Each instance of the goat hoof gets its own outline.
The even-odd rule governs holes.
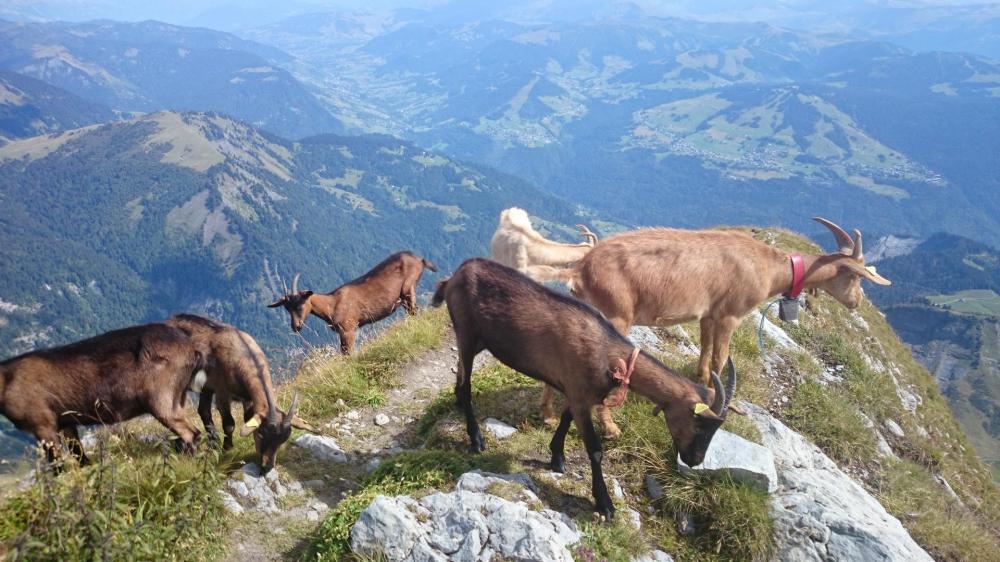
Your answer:
[[[471,453],[479,453],[483,452],[486,448],[484,438],[480,435],[478,435],[472,439],[471,446]]]
[[[615,507],[609,505],[605,507],[597,507],[597,513],[604,521],[609,523],[614,520],[615,512]]]
[[[562,473],[566,473],[566,468],[564,459],[553,459],[550,464],[551,469],[555,472]]]
[[[233,442],[231,438],[226,438],[223,442],[223,450],[227,451],[233,448]]]
[[[545,417],[543,420],[544,425],[551,429],[555,429],[559,423],[559,419],[555,417]]]

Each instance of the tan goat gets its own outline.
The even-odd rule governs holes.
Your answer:
[[[491,240],[491,251],[493,259],[502,264],[515,269],[536,281],[542,282],[559,279],[560,268],[581,260],[598,242],[597,236],[584,225],[576,225],[587,242],[576,244],[560,243],[546,239],[532,227],[528,214],[520,208],[513,207],[503,211],[500,216],[499,224]]]
[[[700,322],[701,353],[698,368],[700,383],[708,384],[711,370],[720,370],[728,359],[730,338],[744,316],[768,298],[791,291],[793,287],[792,255],[761,242],[742,232],[731,230],[703,230],[697,231],[656,228],[625,233],[605,240],[578,263],[570,281],[571,293],[599,309],[623,335],[635,324],[665,326],[696,320]],[[822,289],[848,308],[856,308],[864,297],[860,282],[863,277],[883,286],[891,282],[865,266],[861,232],[855,229],[855,239],[829,220],[816,217],[836,238],[840,251],[830,254],[801,256],[803,268],[799,285],[803,290]],[[603,411],[601,420],[605,427],[616,427],[608,412]],[[551,411],[552,393],[547,388],[542,400]]]

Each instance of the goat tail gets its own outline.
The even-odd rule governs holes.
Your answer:
[[[422,258],[421,257],[422,263],[424,268],[428,269],[433,272],[438,272],[438,270],[435,264],[429,260]]]
[[[444,302],[445,298],[445,293],[447,284],[450,278],[438,282],[436,286],[435,292],[431,301],[431,307],[438,307]]]

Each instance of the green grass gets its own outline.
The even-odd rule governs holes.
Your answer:
[[[944,306],[953,311],[959,313],[993,317],[1000,317],[1000,295],[991,290],[968,290],[946,295],[927,296],[927,301],[940,306]]]
[[[376,339],[348,357],[311,357],[301,368],[294,382],[281,388],[282,403],[289,400],[293,390],[300,390],[300,415],[307,419],[329,419],[343,409],[361,406],[376,406],[384,403],[386,394],[395,384],[399,368],[422,352],[441,345],[448,322],[446,309],[431,309],[393,324]],[[338,400],[343,400],[344,407],[338,406]]]
[[[793,390],[785,421],[789,426],[805,435],[841,465],[872,462],[876,454],[874,435],[857,413],[857,409],[846,394],[841,389],[834,387],[826,387],[815,381],[804,381]]]
[[[360,488],[341,500],[331,511],[310,539],[310,543],[303,556],[303,560],[337,561],[349,553],[350,530],[362,511],[379,495],[392,496],[444,488],[454,482],[461,474],[477,468],[489,471],[510,472],[510,467],[502,457],[488,454],[475,456],[443,451],[420,451],[400,454],[384,462],[364,480]]]
[[[58,476],[39,463],[34,483],[23,490],[8,495],[0,508],[0,539],[7,558],[18,560],[114,560],[137,559],[202,560],[216,557],[221,551],[221,542],[227,527],[218,491],[223,480],[228,457],[222,459],[217,452],[209,451],[190,457],[157,451],[149,446],[138,455],[124,447],[109,446],[105,454],[92,466],[82,468],[70,461]]]

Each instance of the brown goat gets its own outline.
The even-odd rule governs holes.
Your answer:
[[[269,309],[282,305],[290,314],[292,331],[299,333],[310,313],[322,319],[339,334],[342,353],[349,354],[353,349],[357,328],[378,321],[394,313],[401,303],[410,315],[417,313],[416,296],[416,287],[425,267],[436,273],[437,269],[430,261],[416,256],[408,250],[391,255],[362,276],[341,286],[328,294],[316,294],[311,291],[297,291],[298,274],[294,279],[291,293],[268,305]]]
[[[766,299],[791,290],[794,282],[790,254],[756,240],[742,232],[731,230],[708,230],[694,231],[656,228],[629,232],[606,239],[577,264],[570,283],[572,293],[599,309],[621,333],[626,334],[633,324],[667,326],[695,320],[700,322],[701,353],[698,369],[701,384],[707,384],[711,370],[720,368],[728,360],[730,337],[744,316]],[[804,264],[803,289],[822,289],[848,308],[856,308],[864,297],[860,282],[862,277],[884,286],[891,283],[865,266],[861,232],[855,229],[855,240],[831,221],[817,217],[817,221],[830,228],[841,250],[831,254],[802,256]],[[606,410],[601,420],[605,428],[615,424]],[[551,403],[550,393],[542,399]]]
[[[71,439],[69,445],[82,464],[88,462],[79,441],[77,426],[117,423],[148,413],[180,437],[185,452],[192,452],[199,432],[187,419],[184,409],[186,389],[197,372],[204,368],[204,354],[184,332],[161,322],[117,330],[64,346],[30,352],[0,363],[0,411],[20,430],[33,434],[46,449],[50,461],[55,460],[61,432]]]
[[[207,350],[205,361],[204,377],[196,377],[189,389],[199,393],[198,413],[210,438],[216,440],[217,434],[211,411],[213,396],[222,420],[224,435],[223,448],[231,448],[235,423],[231,410],[231,402],[234,398],[243,404],[245,426],[240,435],[253,434],[260,467],[264,474],[273,468],[278,450],[289,437],[292,427],[313,431],[315,429],[296,417],[297,393],[293,398],[287,413],[277,408],[274,399],[274,392],[267,359],[255,340],[248,334],[229,325],[191,314],[178,314],[170,318],[166,323],[184,331],[203,349]]]
[[[594,308],[571,297],[552,291],[510,268],[486,259],[472,259],[463,263],[451,278],[438,284],[432,303],[435,307],[446,301],[456,336],[459,355],[455,393],[464,413],[473,453],[484,450],[485,444],[472,408],[471,395],[471,377],[474,357],[485,348],[507,366],[558,389],[565,394],[567,404],[550,445],[552,469],[565,471],[564,441],[571,421],[575,422],[585,444],[593,474],[592,489],[598,513],[610,518],[615,512],[602,475],[602,445],[591,418],[592,407],[602,403],[613,389],[623,390],[611,375],[611,368],[632,355],[635,346],[623,336]],[[667,426],[682,461],[693,466],[701,463],[714,434],[725,419],[727,403],[735,384],[735,373],[730,363],[726,389],[713,372],[711,377],[716,392],[680,376],[648,354],[640,352],[635,360],[630,386],[665,413]]]

